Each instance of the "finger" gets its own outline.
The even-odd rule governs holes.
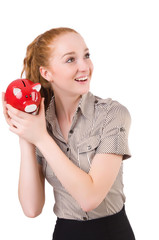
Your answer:
[[[2,92],[2,100],[3,110],[6,110],[6,103],[5,98],[5,94],[6,93]]]
[[[4,106],[3,111],[3,113],[5,118],[7,122],[7,124],[10,119],[9,115],[8,114],[7,110]]]
[[[9,129],[10,131],[18,135],[19,135],[19,129],[14,127],[15,126],[10,126]]]
[[[2,101],[3,103],[6,102],[5,99],[5,92],[2,92]]]
[[[21,122],[22,124],[23,119],[16,115],[12,112],[9,110],[7,111],[10,118],[20,124]]]
[[[7,122],[9,126],[14,126],[12,123],[11,118],[8,118]]]
[[[12,114],[17,116],[18,117],[22,119],[27,119],[25,118],[29,117],[29,114],[19,110],[15,108],[9,104],[6,104],[6,106],[10,113],[12,113]]]
[[[12,119],[10,121],[11,125],[10,126],[14,127],[19,129],[21,127],[21,123],[20,125],[16,120]]]
[[[2,99],[3,113],[7,123],[10,124],[9,122],[10,118],[7,112],[7,109],[6,104],[7,104],[5,100],[5,92],[2,92]]]

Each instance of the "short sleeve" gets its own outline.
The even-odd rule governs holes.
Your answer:
[[[128,137],[131,121],[131,117],[129,112],[126,107],[115,101],[112,101],[112,102],[109,107],[107,107],[104,123],[102,127],[102,130],[101,141],[97,149],[96,148],[96,153],[110,153],[119,155],[123,155],[123,160],[131,157],[131,155],[128,144]]]

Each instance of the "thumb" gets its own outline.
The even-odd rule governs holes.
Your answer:
[[[5,99],[5,92],[2,92],[2,102],[4,105]]]

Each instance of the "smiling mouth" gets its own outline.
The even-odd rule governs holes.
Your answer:
[[[78,78],[75,79],[75,81],[80,82],[86,82],[88,79],[87,75],[86,77]]]

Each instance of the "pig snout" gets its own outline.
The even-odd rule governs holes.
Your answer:
[[[30,113],[34,112],[37,108],[38,107],[34,104],[30,104],[26,106],[24,110],[26,111],[24,112]]]

